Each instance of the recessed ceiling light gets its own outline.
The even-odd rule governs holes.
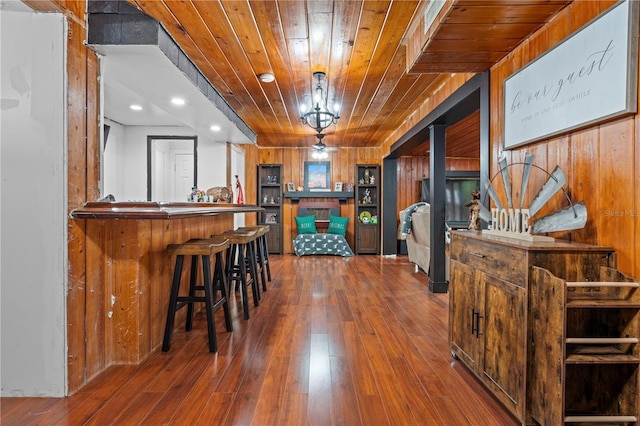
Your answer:
[[[269,83],[274,81],[275,80],[275,76],[273,74],[269,73],[264,73],[259,75],[260,80],[265,83]]]
[[[212,125],[210,128],[211,131],[216,132],[220,131],[221,129],[221,127],[217,125]]]
[[[175,97],[171,99],[171,103],[178,106],[181,106],[185,104],[185,100],[184,99]]]
[[[130,104],[130,109],[135,111],[139,111],[142,110],[142,106],[136,104],[132,104],[131,106]]]

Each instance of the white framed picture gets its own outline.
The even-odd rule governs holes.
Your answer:
[[[617,4],[568,37],[555,47],[508,78],[504,82],[504,148],[509,149],[619,116],[637,111],[638,35],[638,1],[628,1]]]
[[[335,182],[334,185],[334,191],[337,192],[342,192],[343,188],[343,186],[342,182]]]

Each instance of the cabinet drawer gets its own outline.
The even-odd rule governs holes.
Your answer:
[[[483,241],[470,238],[464,238],[454,235],[452,240],[451,249],[451,259],[456,260],[469,266],[477,270],[494,276],[503,280],[511,282],[520,287],[526,287],[526,278],[528,275],[528,257],[525,251],[488,241]]]

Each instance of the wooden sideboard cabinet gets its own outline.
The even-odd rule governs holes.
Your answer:
[[[570,278],[599,270],[600,266],[615,267],[615,254],[611,248],[561,241],[539,243],[498,238],[473,231],[453,231],[450,248],[450,286],[449,337],[453,356],[463,362],[497,398],[524,424],[532,423],[532,418],[527,407],[528,379],[535,362],[530,359],[531,349],[529,315],[531,302],[528,291],[534,265],[547,269],[557,276]]]

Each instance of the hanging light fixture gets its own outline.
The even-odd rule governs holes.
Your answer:
[[[314,72],[313,77],[318,80],[314,91],[311,110],[306,113],[306,105],[301,106],[303,113],[301,117],[302,123],[307,125],[315,130],[319,134],[330,125],[335,124],[340,117],[329,110],[327,106],[327,102],[325,90],[323,90],[323,82],[326,78],[326,74],[323,72]]]
[[[318,140],[313,146],[314,148],[318,150],[322,150],[326,148],[326,146],[323,141],[322,139],[323,139],[325,135],[318,133],[316,136]]]
[[[312,146],[316,150],[312,153],[312,157],[315,159],[324,159],[328,158],[328,153],[326,149],[326,146],[322,140],[324,136],[323,134],[319,133],[315,135],[318,139],[317,143]]]
[[[323,148],[322,150],[318,150],[312,153],[312,157],[319,160],[328,158],[328,154]]]

